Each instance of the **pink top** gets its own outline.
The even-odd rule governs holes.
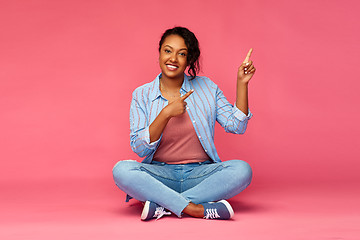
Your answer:
[[[182,164],[198,162],[202,162],[210,159],[208,155],[205,152],[198,138],[187,111],[179,116],[171,118],[163,131],[162,138],[160,142],[159,146],[154,155],[153,159],[154,161],[165,162],[169,164]]]

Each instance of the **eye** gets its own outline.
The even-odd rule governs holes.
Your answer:
[[[180,54],[180,55],[185,57],[186,55],[186,53],[182,53],[184,52],[178,54]]]
[[[170,53],[171,51],[167,49],[163,50],[166,52],[164,53]]]

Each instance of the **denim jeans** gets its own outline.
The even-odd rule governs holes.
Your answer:
[[[139,201],[145,201],[149,200],[171,211],[180,217],[183,210],[190,202],[197,204],[224,199],[228,199],[236,195],[245,189],[250,184],[252,176],[252,171],[250,165],[241,160],[231,160],[218,163],[214,163],[210,160],[198,163],[180,164],[169,164],[154,161],[150,164],[137,162],[133,160],[124,160],[117,162],[113,169],[113,175],[116,185],[123,191]]]

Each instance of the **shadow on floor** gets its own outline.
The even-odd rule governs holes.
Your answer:
[[[113,213],[114,212],[117,215],[136,216],[140,216],[141,213],[143,208],[143,203],[139,201],[135,200],[130,200],[130,202],[128,203],[123,202],[123,205],[118,208],[114,209]],[[262,212],[267,210],[265,206],[263,205],[253,204],[248,202],[242,201],[240,201],[236,199],[230,199],[232,200],[228,200],[235,212]]]
[[[227,201],[232,205],[234,211],[237,212],[261,212],[266,211],[266,207],[263,205],[255,204],[249,203],[251,202],[240,201],[236,199],[231,199]]]

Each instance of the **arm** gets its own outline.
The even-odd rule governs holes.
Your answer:
[[[248,120],[252,117],[252,113],[249,112],[248,103],[248,85],[249,81],[254,74],[255,70],[251,60],[250,62],[249,59],[252,52],[252,48],[250,50],[241,66],[239,67],[237,79],[236,100],[235,106],[232,106],[226,99],[221,90],[217,88],[216,100],[217,108],[217,120],[220,124],[225,130],[227,132],[238,134],[242,134],[246,131],[247,125]]]
[[[251,114],[250,110],[246,116],[237,106],[234,106],[228,102],[222,91],[216,86],[216,119],[226,132],[237,134],[242,134],[246,132],[247,124],[248,120],[252,117],[252,112]]]
[[[170,119],[170,118],[175,117],[179,115],[184,113],[186,110],[186,104],[185,99],[190,96],[193,92],[193,90],[189,91],[185,95],[174,101],[168,104],[159,114],[152,123],[149,128],[150,140],[151,143],[156,141],[160,139],[161,135],[167,124]]]
[[[256,69],[255,68],[252,61],[250,59],[249,61],[253,49],[251,48],[248,53],[245,59],[239,68],[237,77],[237,81],[236,102],[236,106],[246,115],[248,115],[248,84],[250,80],[254,74]]]
[[[135,91],[133,94],[133,96],[130,107],[130,144],[133,151],[141,157],[147,156],[152,153],[156,147],[157,142],[151,143],[150,145],[149,130],[148,121],[148,117],[146,114],[145,107],[141,101],[139,102]]]
[[[165,107],[159,114],[152,123],[149,128],[150,140],[151,143],[156,141],[159,140],[163,131],[171,117],[170,116],[167,112]]]
[[[248,115],[248,84],[246,83],[241,83],[238,79],[237,83],[236,100],[236,107],[240,110],[246,115]]]

